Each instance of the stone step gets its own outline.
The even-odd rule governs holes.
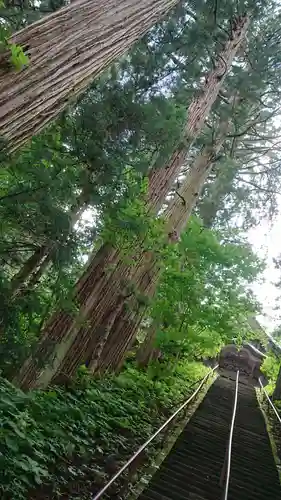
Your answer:
[[[235,381],[224,377],[219,377],[211,387],[204,399],[179,437],[170,452],[154,475],[150,483],[140,496],[138,500],[220,500],[224,489],[219,485],[228,444],[235,389]],[[239,384],[236,424],[234,428],[231,471],[228,500],[281,500],[281,488],[263,416],[259,408],[254,387],[243,384]]]

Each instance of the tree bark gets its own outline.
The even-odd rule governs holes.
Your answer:
[[[177,4],[179,0],[108,0],[105,4],[104,0],[76,0],[65,7],[28,26],[12,36],[10,42],[20,46],[29,57],[29,65],[20,71],[14,71],[9,64],[10,52],[3,53],[0,58],[0,136],[5,140],[10,151],[17,149],[55,118],[69,103],[86,89],[92,80],[96,77],[116,59],[122,55],[164,15]]]
[[[147,261],[144,255],[133,268],[123,263],[119,253],[117,255],[115,271],[103,281],[101,293],[96,295],[96,302],[92,309],[94,313],[88,318],[87,325],[79,329],[69,350],[65,355],[64,359],[58,369],[70,378],[75,372],[81,363],[87,362],[90,366],[94,358],[96,370],[102,371],[118,367],[133,338],[131,334],[136,324],[139,325],[146,308],[141,307],[134,293],[126,294],[125,289],[134,282],[135,289],[144,290],[147,296],[153,295],[157,281],[153,279],[159,271],[158,263]],[[111,320],[111,310],[118,308],[119,313],[115,315],[113,324]],[[105,346],[102,340],[105,329],[107,333]],[[111,356],[114,350],[115,365]],[[144,266],[147,271],[143,277],[143,270]],[[98,349],[102,342],[102,350]]]
[[[36,270],[40,265],[45,256],[48,251],[49,246],[48,244],[44,244],[35,250],[35,251],[26,261],[23,265],[19,272],[14,275],[10,282],[11,299],[13,299],[20,294],[22,288]]]
[[[112,310],[116,299],[115,292],[115,287],[122,289],[121,285],[116,281],[116,277],[123,276],[123,271],[118,251],[110,245],[103,245],[91,260],[84,273],[77,283],[74,297],[79,308],[79,318],[75,312],[57,311],[47,322],[37,347],[35,355],[30,356],[25,362],[14,380],[15,383],[26,389],[36,386],[46,386],[59,369],[65,357],[79,333],[79,350],[77,353],[78,367],[80,363],[79,355],[81,350],[85,349],[90,334],[93,317],[90,313],[97,302],[97,298],[104,293]],[[102,307],[96,311],[98,320],[104,318]],[[112,284],[111,288],[106,289],[106,284]],[[72,363],[76,364],[76,359],[72,359]]]
[[[141,250],[139,259],[132,256],[132,266],[123,262],[122,253],[106,244],[93,259],[82,277],[77,283],[75,295],[80,310],[77,317],[61,312],[56,313],[46,326],[36,352],[23,366],[17,378],[18,383],[24,388],[39,386],[44,387],[61,371],[69,376],[73,374],[81,363],[93,356],[100,341],[100,332],[106,325],[112,310],[118,303],[122,295],[124,306],[114,321],[97,365],[98,369],[102,369],[106,365],[111,368],[118,367],[123,360],[127,347],[132,343],[144,309],[139,307],[138,300],[133,296],[129,301],[123,290],[134,281],[135,287],[149,297],[155,292],[160,271],[159,264],[154,257],[148,258],[145,252]],[[209,111],[216,98],[235,55],[245,35],[249,21],[247,17],[238,17],[233,25],[232,33],[217,61],[215,68],[210,72],[200,93],[193,100],[189,108],[187,123],[185,130],[187,144],[176,151],[170,161],[164,167],[153,172],[149,177],[149,189],[148,204],[153,211],[160,208],[186,157],[187,149],[199,134]],[[47,364],[45,369],[39,369],[38,361],[41,357],[43,363]],[[120,325],[124,325],[125,317],[125,329],[121,334]],[[117,340],[114,332],[120,332]],[[107,361],[103,357],[107,351]],[[129,304],[131,311],[127,310]]]
[[[221,149],[228,133],[231,121],[231,115],[229,118],[222,121],[219,127],[217,135],[212,145],[208,145],[203,148],[201,154],[196,158],[187,175],[178,194],[173,199],[165,213],[167,238],[170,242],[177,241],[180,234],[184,229],[192,212],[204,183],[212,168],[213,162]],[[116,317],[114,324],[112,326],[112,331],[108,336],[108,341],[107,345],[100,355],[99,362],[96,369],[99,371],[119,369],[122,364],[126,354],[128,342],[132,343],[136,336],[141,319],[144,315],[144,310],[139,311],[136,301],[131,304],[130,310],[122,311],[120,315]],[[137,273],[131,277],[138,292],[148,297],[153,297],[161,272],[157,261],[157,257],[151,252],[148,260],[140,266]],[[233,96],[229,103],[232,108],[240,102],[239,96]],[[116,346],[116,331],[122,332],[122,336],[118,343],[118,353]],[[126,325],[126,333],[123,332],[124,328],[124,317]],[[127,341],[126,335],[131,339]],[[114,357],[111,356],[114,351]]]
[[[203,198],[198,207],[200,216],[202,220],[204,227],[211,228],[214,224],[216,220],[218,213],[224,206],[224,201],[227,195],[231,193],[233,185],[234,180],[237,174],[237,169],[232,167],[226,172],[220,172],[220,166],[217,172],[217,177],[212,183],[209,189],[208,195],[204,196],[204,191],[203,194]]]
[[[101,354],[106,343],[112,327],[114,323],[116,318],[120,312],[122,308],[122,301],[119,305],[115,306],[108,318],[107,323],[104,329],[100,334],[100,338],[95,347],[95,352],[90,354],[89,358],[88,369],[93,372],[95,372],[98,366]]]
[[[187,122],[183,134],[183,139],[182,143],[173,154],[170,160],[163,169],[157,169],[152,172],[149,177],[149,201],[151,209],[158,211],[163,204],[187,157],[188,152],[196,139],[202,130],[206,119],[220,91],[233,60],[246,34],[249,24],[249,18],[240,16],[232,31],[230,38],[226,43],[224,48],[217,58],[216,64],[213,70],[205,78],[205,82],[198,94],[192,101],[187,111]]]
[[[158,326],[158,321],[154,320],[148,329],[146,336],[143,342],[140,346],[137,352],[137,356],[136,357],[138,365],[142,368],[147,367],[150,362],[151,362],[153,355]]]
[[[213,165],[224,143],[226,136],[229,131],[231,120],[231,115],[228,119],[223,120],[219,127],[218,133],[212,144],[203,147],[201,154],[196,158],[183,182],[181,187],[174,197],[165,213],[165,217],[167,221],[167,229],[169,233],[175,232],[178,236],[183,231],[191,215],[193,209],[197,202],[206,181],[213,167]],[[240,101],[240,97],[234,96],[230,101],[230,106],[235,107]]]
[[[125,305],[118,318],[117,317],[111,331],[109,340],[105,345],[100,357],[96,370],[100,373],[108,371],[113,371],[118,372],[122,367],[124,362],[124,358],[126,354],[131,348],[134,342],[135,338],[134,332],[138,330],[145,315],[145,309],[140,310],[136,307],[129,311]]]

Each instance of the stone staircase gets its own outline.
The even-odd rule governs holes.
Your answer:
[[[147,487],[140,496],[138,500],[221,500],[224,488],[220,483],[229,437],[230,425],[232,414],[235,386],[235,381],[221,376],[213,384],[202,402]],[[240,382],[239,386],[237,411],[233,439],[231,474],[230,481],[228,500],[281,500],[281,488],[263,416],[259,408],[254,387]]]

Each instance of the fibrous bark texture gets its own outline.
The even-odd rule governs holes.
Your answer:
[[[213,165],[224,143],[226,136],[229,131],[231,120],[231,114],[229,117],[221,122],[218,127],[217,137],[213,141],[213,143],[202,148],[201,154],[197,157],[191,166],[189,171],[179,191],[174,197],[165,213],[165,217],[167,221],[167,228],[169,233],[174,232],[178,235],[182,232],[186,225],[194,207],[203,188],[204,184],[210,173]],[[229,105],[232,109],[240,102],[240,96],[233,96],[230,100]]]
[[[205,121],[216,99],[231,66],[233,60],[244,38],[248,28],[250,18],[241,16],[232,23],[233,28],[230,38],[226,43],[224,48],[217,58],[216,64],[214,68],[205,78],[205,82],[198,94],[192,101],[187,111],[187,120],[183,135],[184,139],[180,147],[174,153],[169,163],[161,171],[161,176],[157,170],[151,173],[149,180],[149,194],[150,206],[157,211],[162,205],[175,180],[178,175],[183,164],[192,145],[202,130]]]
[[[164,215],[166,222],[166,231],[169,242],[177,241],[180,234],[184,229],[192,212],[205,181],[210,173],[214,162],[223,145],[225,138],[229,131],[231,120],[231,115],[229,118],[222,121],[218,127],[217,137],[214,139],[213,144],[203,147],[201,154],[196,158],[189,171],[184,181],[178,194],[174,197]],[[100,371],[118,369],[122,364],[128,348],[134,341],[140,323],[145,311],[138,308],[136,300],[127,311],[121,311],[121,314],[115,318],[115,323],[111,326],[112,332],[107,334],[107,339],[110,339],[105,346],[104,350],[101,352],[99,362],[95,367]],[[151,251],[146,264],[142,266],[140,274],[138,277],[137,287],[139,292],[150,298],[154,293],[160,276],[159,262],[157,266],[157,258]],[[234,96],[230,100],[230,106],[233,108],[239,101],[239,96]],[[132,276],[133,283],[136,283],[136,276]],[[144,352],[146,346],[143,346]]]
[[[75,0],[65,7],[25,28],[12,36],[11,42],[20,45],[29,58],[29,64],[18,73],[8,66],[9,52],[0,56],[0,136],[7,142],[7,146],[12,152],[38,132],[51,121],[77,96],[86,89],[92,80],[96,77],[116,59],[122,55],[155,23],[174,6],[178,3],[178,0],[106,0]]]
[[[131,265],[125,263],[120,251],[106,244],[97,253],[90,263],[84,274],[77,284],[75,295],[79,311],[77,316],[62,312],[56,313],[47,324],[35,353],[23,366],[17,378],[18,383],[24,388],[39,386],[45,387],[50,381],[60,373],[69,376],[73,375],[80,364],[86,362],[97,370],[114,369],[122,363],[126,351],[133,341],[135,334],[145,310],[134,293],[128,294],[131,283],[143,295],[150,297],[154,294],[160,273],[160,266],[155,257],[142,250],[137,258],[133,255]],[[248,22],[247,17],[239,17],[234,23],[230,39],[217,60],[217,64],[207,77],[200,95],[195,97],[189,108],[186,129],[186,145],[175,152],[171,160],[162,168],[154,171],[149,178],[149,192],[148,203],[152,210],[160,208],[186,157],[187,149],[199,134],[209,111],[217,96],[232,61],[247,30]],[[188,191],[193,192],[196,182],[202,182],[202,173],[198,170],[196,180],[188,179],[191,186]],[[179,223],[180,225],[185,214],[181,213]],[[41,370],[38,360],[45,364]],[[114,308],[118,308],[118,314],[114,313]],[[194,196],[191,201],[194,205]]]

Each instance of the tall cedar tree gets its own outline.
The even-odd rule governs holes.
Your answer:
[[[123,280],[130,277],[133,268],[123,263],[120,251],[106,244],[98,252],[77,284],[76,289],[76,300],[79,305],[79,315],[76,317],[64,312],[59,312],[54,315],[47,324],[34,355],[24,363],[17,379],[21,386],[27,388],[35,385],[46,386],[59,370],[68,375],[73,373],[82,361],[89,357],[89,349],[93,352],[93,344],[100,349],[98,338],[100,333],[104,328],[104,323],[109,317],[113,328],[117,313],[124,311],[126,300],[123,293]],[[205,78],[205,82],[201,90],[192,101],[187,112],[188,119],[184,132],[186,141],[180,147],[165,166],[152,172],[149,177],[149,196],[148,203],[152,209],[159,209],[168,193],[172,184],[177,176],[191,146],[200,133],[206,118],[222,87],[233,60],[246,34],[249,22],[248,16],[239,16],[232,21],[230,36],[221,52],[217,58],[213,69]],[[140,262],[135,262],[141,279],[143,263],[145,265],[145,256],[141,255]],[[106,338],[107,345],[112,345],[111,338]],[[51,364],[42,369],[42,366],[51,360]],[[113,271],[107,271],[109,265]],[[151,283],[153,290],[156,283]],[[129,335],[127,345],[131,340]]]
[[[7,274],[10,278],[10,269],[15,274],[9,285],[14,298],[29,292],[52,263],[56,263],[66,242],[72,240],[65,230],[59,238],[57,233],[40,234],[42,216],[40,205],[31,215],[29,209],[31,200],[39,203],[45,180],[42,174],[50,171],[50,167],[62,170],[56,178],[52,180],[53,188],[49,193],[48,202],[57,205],[57,181],[64,177],[66,182],[69,175],[63,164],[63,158],[73,159],[73,163],[81,166],[80,180],[69,179],[69,186],[73,185],[73,193],[77,199],[71,195],[68,200],[62,199],[62,217],[66,218],[66,207],[73,207],[68,214],[69,220],[68,226],[71,233],[73,214],[84,200],[84,208],[89,204],[99,210],[106,208],[124,187],[125,179],[123,174],[128,164],[142,173],[157,149],[159,163],[171,153],[178,138],[184,118],[184,104],[193,86],[193,75],[205,59],[200,52],[203,48],[193,48],[192,52],[186,48],[198,30],[193,18],[187,19],[186,8],[177,8],[173,16],[157,26],[121,61],[112,67],[111,71],[94,83],[75,107],[75,111],[69,110],[60,121],[60,128],[52,127],[53,135],[59,134],[59,144],[52,140],[52,135],[36,139],[17,158],[2,164],[4,181],[0,199],[1,218],[9,220],[9,225],[3,226],[3,247],[8,246],[11,238],[9,229],[16,228],[21,220],[21,242],[26,223],[32,219],[36,234],[32,241],[33,252],[15,251],[7,257],[4,250],[3,258],[10,267]],[[30,169],[31,164],[40,160],[40,169]],[[43,210],[47,215],[46,198],[42,198]],[[183,76],[186,91],[179,92]],[[162,81],[169,90],[169,98],[165,94]],[[188,60],[186,66],[179,62],[184,58]],[[60,226],[57,212],[55,224]],[[29,12],[24,12],[24,18],[29,18]],[[52,221],[45,221],[48,226],[52,227]],[[147,49],[153,43],[153,51]],[[32,175],[32,187],[28,184]],[[41,146],[42,158],[38,157]],[[179,47],[179,36],[182,43]],[[50,164],[45,168],[46,161]],[[69,196],[69,191],[63,191]],[[49,196],[54,193],[54,199]]]
[[[196,158],[183,182],[180,190],[174,198],[164,215],[167,240],[171,243],[178,241],[179,236],[185,227],[200,193],[204,182],[210,172],[214,159],[219,152],[229,131],[231,122],[231,115],[223,119],[218,128],[217,137],[213,138],[213,143],[204,147],[201,154]],[[145,314],[145,308],[140,308],[134,296],[130,301],[130,308],[126,303],[120,314],[116,313],[111,332],[107,330],[107,339],[103,333],[98,348],[95,346],[88,350],[87,366],[102,371],[109,369],[116,369],[120,367],[124,359],[125,354],[134,340],[139,325]],[[161,274],[161,268],[157,254],[153,252],[144,252],[143,260],[139,269],[131,278],[140,294],[146,297],[151,297],[154,293]],[[235,96],[230,101],[230,108],[239,104],[240,98]],[[152,342],[156,329],[151,329]],[[104,341],[111,339],[111,344]]]
[[[238,136],[243,137],[247,132],[264,121],[263,110],[267,105],[260,101],[260,95],[267,91],[268,79],[271,70],[266,63],[266,69],[263,80],[259,82],[259,89],[254,86],[254,93],[248,77],[248,92],[247,99],[242,85],[243,97],[238,94],[232,101],[228,102],[228,107],[233,116],[232,134],[228,134],[228,119],[223,119],[218,132],[218,136],[212,144],[205,147],[202,154],[196,159],[178,196],[167,213],[169,217],[168,227],[170,226],[169,234],[173,238],[178,235],[173,232],[181,232],[186,223],[203,184],[224,142],[229,143],[229,138]],[[128,302],[120,313],[116,314],[114,322],[110,333],[106,327],[105,334],[100,333],[100,342],[96,343],[94,338],[93,346],[89,349],[87,363],[91,367],[92,363],[95,369],[116,369],[122,362],[126,351],[130,346],[142,317],[143,313],[138,306],[136,299],[130,299],[128,308]],[[139,294],[148,296],[153,293],[159,270],[157,263],[152,256],[152,261],[144,263],[142,273],[137,271],[132,279]],[[65,373],[74,359],[73,354],[68,356],[69,366],[66,360],[63,366]],[[252,115],[253,105],[258,106],[258,118]],[[245,105],[241,107],[242,102],[246,101],[246,111],[249,116],[245,123]],[[255,68],[252,68],[253,72],[251,76],[253,82],[256,77]],[[239,122],[242,130],[238,130],[237,126]],[[278,84],[279,74],[274,82]],[[272,78],[270,85],[274,85]],[[104,342],[110,338],[111,342]],[[99,363],[96,358],[100,358]]]
[[[250,32],[248,37],[244,60],[244,71],[236,68],[232,78],[229,82],[222,98],[227,98],[231,93],[230,84],[234,89],[238,89],[242,100],[239,109],[239,115],[236,119],[235,130],[230,134],[225,142],[222,153],[216,158],[213,171],[204,187],[203,194],[198,207],[198,212],[202,218],[205,226],[210,227],[215,223],[223,225],[227,223],[236,224],[238,219],[246,230],[260,221],[261,217],[272,217],[277,210],[277,198],[280,191],[280,164],[280,127],[279,123],[281,88],[280,58],[280,43],[281,39],[279,31],[280,17],[280,10],[271,8],[264,19],[264,27],[259,26],[257,34]],[[208,123],[212,125],[211,116]]]
[[[14,151],[58,116],[65,107],[85,90],[94,79],[117,58],[124,54],[146,31],[173,7],[177,4],[178,0],[117,0],[109,0],[105,6],[103,0],[76,0],[65,7],[14,34],[10,39],[11,47],[19,46],[29,58],[28,64],[20,71],[15,72],[9,62],[10,52],[9,48],[0,58],[0,134],[10,151]]]
[[[96,233],[95,226],[81,225],[70,234],[72,226],[69,207],[76,208],[81,195],[86,191],[91,206],[100,213],[121,197],[132,195],[128,172],[145,173],[157,150],[159,164],[171,154],[180,135],[185,118],[185,107],[194,85],[194,76],[205,60],[206,49],[199,45],[191,51],[187,49],[199,28],[192,18],[186,20],[186,9],[177,9],[171,19],[161,22],[121,61],[113,66],[110,72],[96,81],[77,104],[74,111],[69,110],[55,127],[36,137],[22,152],[4,163],[1,175],[3,180],[0,201],[0,214],[3,236],[0,247],[0,255],[2,270],[1,294],[2,304],[1,319],[5,326],[0,350],[1,366],[10,371],[21,358],[26,356],[26,349],[45,321],[60,300],[64,304],[68,292],[81,272],[80,255],[88,252]],[[188,71],[176,58],[171,67],[171,59],[175,53],[180,60],[186,59]],[[134,189],[138,190],[138,183],[134,182]],[[12,342],[16,342],[17,348],[13,349]],[[147,49],[153,43],[153,51]],[[52,272],[45,273],[51,266]],[[164,80],[166,89],[161,86]]]
[[[223,118],[218,130],[214,129],[212,141],[207,143],[202,152],[195,160],[189,171],[181,189],[167,211],[166,216],[168,220],[168,233],[173,241],[185,226],[200,192],[222,146],[229,146],[236,137],[243,138],[252,129],[256,130],[257,124],[265,122],[264,110],[268,107],[268,103],[264,103],[259,97],[268,91],[268,85],[272,86],[277,85],[273,102],[273,111],[275,107],[274,101],[278,99],[280,74],[270,78],[271,68],[266,62],[262,80],[258,81],[260,86],[254,85],[254,92],[252,86],[258,73],[254,67],[247,77],[248,87],[246,92],[243,85],[238,85],[239,93],[233,89],[236,94],[233,99],[229,99],[226,108],[221,110],[224,117],[226,109],[230,110],[232,124],[231,131],[228,131],[230,118]],[[99,357],[99,364],[95,363],[99,370],[116,369],[122,364],[126,351],[130,346],[144,313],[137,305],[137,300],[130,300],[130,308],[126,307],[116,319],[109,336],[112,341],[111,345],[107,342]],[[153,293],[159,274],[159,268],[156,257],[151,253],[151,259],[143,268],[142,274],[134,276],[134,283],[139,293],[149,297]],[[278,50],[279,42],[279,36],[275,26],[273,33],[278,42],[275,48]],[[91,352],[87,361],[91,364]],[[262,133],[260,140],[264,139]],[[255,113],[252,112],[255,107]],[[265,132],[265,141],[267,135]]]

